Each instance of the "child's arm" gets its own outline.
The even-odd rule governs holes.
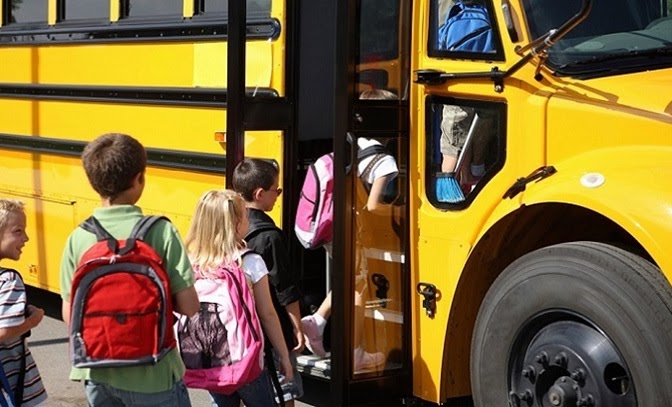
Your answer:
[[[268,277],[264,276],[253,285],[254,296],[256,305],[256,309],[263,329],[275,350],[279,354],[281,364],[280,368],[285,377],[287,382],[293,380],[293,371],[287,347],[285,343],[279,320],[271,299],[269,288]]]
[[[24,334],[39,324],[43,318],[44,314],[44,310],[31,305],[29,306],[30,314],[28,317],[24,319],[24,322],[19,325],[10,327],[6,327],[0,328],[0,342],[3,342],[12,338],[16,338]]]
[[[197,293],[193,285],[189,287],[181,290],[174,294],[174,310],[179,313],[188,317],[194,316],[198,311],[200,306]]]
[[[369,195],[367,200],[366,209],[370,212],[374,213],[385,206],[382,202],[384,190],[388,182],[389,182],[396,176],[396,172],[395,174],[391,174],[377,178],[373,183],[371,187]]]
[[[301,318],[299,301],[297,300],[285,306],[285,309],[288,315],[293,327],[293,331],[296,339],[296,346],[290,351],[297,353],[301,353],[305,346],[305,338],[302,330],[301,323]]]
[[[70,324],[70,302],[68,301],[63,300],[62,303],[62,318],[65,323],[68,328]]]
[[[29,316],[25,317],[26,296],[25,287],[18,273],[3,273],[0,283],[0,343],[13,338],[17,338],[36,326],[41,322],[44,314],[43,310],[32,306],[28,306]]]

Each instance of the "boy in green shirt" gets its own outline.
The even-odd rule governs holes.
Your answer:
[[[82,158],[84,169],[93,188],[101,197],[101,207],[95,209],[93,214],[105,230],[117,239],[127,239],[135,224],[143,218],[142,210],[134,204],[140,199],[145,185],[146,153],[144,147],[132,137],[122,134],[105,134],[90,142],[83,151]],[[188,392],[182,380],[185,369],[177,349],[173,349],[155,365],[111,368],[71,369],[70,380],[80,381],[84,379],[88,402],[90,407],[125,406],[169,406],[179,407],[190,406]],[[148,233],[145,240],[163,260],[165,269],[168,274],[175,311],[190,317],[196,313],[199,307],[198,297],[194,288],[193,271],[177,229],[169,222],[160,219]],[[95,235],[77,227],[69,236],[62,258],[60,276],[63,320],[69,325],[72,280],[80,258],[96,241]]]

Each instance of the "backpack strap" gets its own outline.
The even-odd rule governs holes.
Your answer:
[[[135,242],[139,240],[143,242],[147,234],[153,225],[158,221],[163,219],[169,222],[171,221],[165,216],[157,216],[145,216],[139,221],[136,224],[132,230],[129,237],[126,240],[126,244],[123,249],[119,250],[119,254],[123,255],[129,252],[135,246]]]
[[[155,215],[151,216],[146,216],[141,219],[135,226],[131,232],[129,239],[139,240],[144,241],[146,235],[154,224],[159,220],[163,219],[170,223],[170,220],[164,216],[158,216]]]
[[[266,223],[261,222],[249,228],[244,240],[248,240],[260,233],[267,231],[277,231],[282,232],[277,226]]]
[[[107,241],[108,246],[111,251],[116,254],[118,251],[118,243],[116,239],[105,230],[99,222],[94,216],[90,216],[83,222],[79,226],[86,231],[91,233],[95,235],[98,241]]]
[[[357,159],[360,163],[364,159],[371,156],[378,154],[389,154],[386,148],[381,145],[376,143],[376,144],[370,146],[366,148],[359,151],[357,155]]]
[[[373,158],[368,164],[362,173],[360,179],[368,195],[370,191],[372,184],[367,181],[369,175],[377,163],[381,161],[387,154],[376,154]]]
[[[278,372],[276,367],[271,345],[267,347],[269,348],[264,351],[264,356],[266,367],[279,402],[278,405],[281,407],[285,407],[284,393],[278,377]]]

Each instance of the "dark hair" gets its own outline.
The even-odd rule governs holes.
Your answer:
[[[232,178],[232,186],[235,191],[242,195],[245,201],[251,202],[254,200],[253,195],[255,191],[259,188],[266,190],[270,189],[273,185],[279,173],[277,166],[271,162],[266,160],[252,158],[248,158],[240,162],[234,170]]]
[[[87,176],[92,187],[103,198],[115,198],[123,192],[131,187],[133,179],[146,168],[147,159],[145,150],[141,143],[129,135],[116,133],[109,133],[100,136],[87,144],[82,153],[82,161]]]

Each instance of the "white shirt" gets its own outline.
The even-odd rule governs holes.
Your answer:
[[[268,274],[268,270],[263,259],[259,254],[253,252],[248,254],[243,257],[242,268],[245,274],[248,284],[253,293],[253,285],[255,284]]]
[[[372,185],[376,179],[392,174],[396,177],[399,171],[395,160],[392,155],[387,154],[377,162],[369,173],[367,179],[362,180]],[[360,137],[357,140],[358,148],[360,151],[374,145],[383,145],[377,141]],[[358,176],[361,177],[368,164],[375,158],[375,154],[365,158],[358,163]]]

